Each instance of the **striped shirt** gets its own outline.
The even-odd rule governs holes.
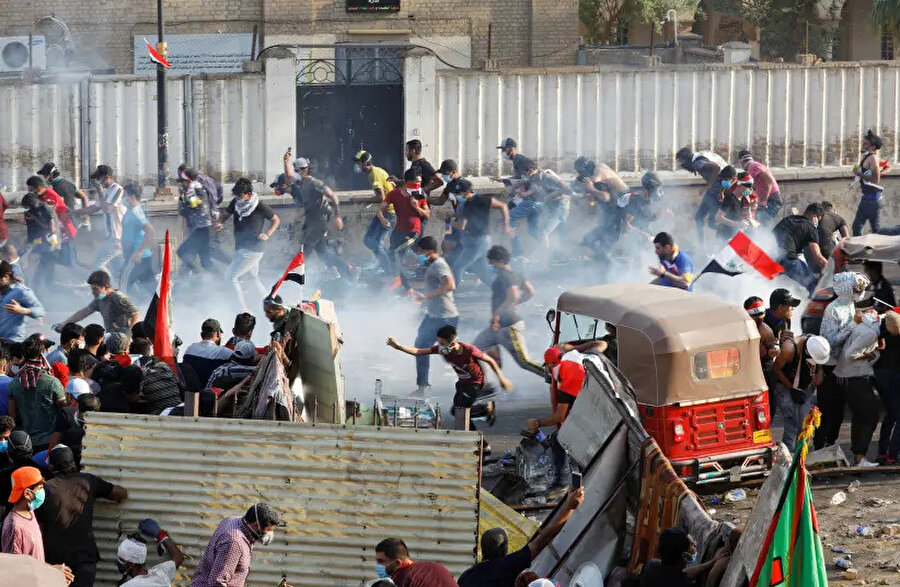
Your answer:
[[[249,574],[252,555],[253,542],[250,529],[241,517],[229,517],[222,521],[218,526],[209,541],[200,560],[191,583],[191,587],[243,587]]]

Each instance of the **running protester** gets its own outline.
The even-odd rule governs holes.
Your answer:
[[[525,322],[516,312],[516,306],[527,301],[533,296],[534,288],[527,280],[510,267],[510,252],[505,248],[496,244],[486,253],[487,261],[495,269],[495,278],[492,285],[491,306],[492,312],[489,326],[476,337],[475,345],[483,349],[501,365],[500,346],[504,347],[513,357],[520,367],[543,378],[544,374],[543,366],[534,362],[529,356],[524,339]]]
[[[803,286],[812,294],[816,284],[816,277],[800,256],[806,251],[817,267],[824,268],[827,262],[826,258],[822,256],[819,244],[818,224],[824,213],[822,206],[817,203],[808,205],[803,215],[791,215],[784,218],[773,229],[774,236],[778,244],[779,252],[777,260],[783,267],[786,275]]]
[[[354,158],[354,172],[359,173],[366,173],[371,187],[374,193],[373,197],[367,200],[351,197],[350,202],[359,201],[380,204],[375,217],[371,221],[363,237],[363,243],[373,254],[376,260],[386,272],[392,267],[391,257],[385,247],[385,240],[392,230],[396,222],[396,213],[393,205],[389,205],[386,211],[382,211],[380,205],[386,198],[387,194],[393,191],[396,186],[388,180],[389,174],[383,169],[372,164],[373,157],[368,151],[360,150]]]
[[[752,182],[746,174],[739,176],[735,168],[729,165],[720,172],[721,192],[719,199],[719,209],[715,216],[716,224],[716,237],[725,244],[740,231],[746,232],[755,226],[754,214],[756,199],[750,186]]]
[[[509,137],[504,140],[502,144],[497,147],[500,151],[503,158],[511,161],[513,168],[513,179],[522,179],[527,175],[530,168],[535,165],[533,160],[518,152],[517,142],[513,138]],[[491,178],[495,181],[503,181],[499,178]]]
[[[492,426],[495,418],[494,402],[480,403],[480,399],[493,395],[496,389],[486,380],[484,371],[480,363],[485,363],[494,371],[502,388],[507,391],[512,391],[512,384],[505,376],[496,360],[476,345],[458,342],[456,327],[448,324],[441,327],[436,333],[437,344],[426,348],[408,347],[400,344],[392,337],[387,338],[387,346],[416,357],[440,354],[446,362],[452,366],[458,377],[453,403],[453,413],[458,408],[474,408],[471,413],[471,418],[486,416]],[[470,418],[468,430],[476,430]],[[489,447],[485,446],[485,453],[489,452]]]
[[[293,199],[302,208],[304,215],[302,244],[306,253],[315,251],[326,266],[336,268],[343,279],[353,279],[354,271],[341,257],[336,239],[330,237],[329,228],[339,231],[343,230],[343,221],[340,214],[339,201],[334,192],[320,180],[313,177],[310,171],[310,160],[300,157],[290,163],[291,150],[287,151],[283,161],[286,181]],[[294,172],[299,176],[299,180],[295,179]]]
[[[719,206],[719,195],[721,191],[721,185],[719,177],[720,171],[728,165],[721,157],[710,151],[702,151],[695,153],[688,147],[684,147],[676,153],[676,161],[686,170],[703,178],[707,185],[706,189],[703,194],[701,202],[695,215],[695,219],[698,241],[702,246],[704,242],[704,227],[708,224],[710,228],[715,228],[714,219]]]
[[[103,245],[98,249],[94,261],[94,266],[98,269],[110,272],[110,263],[117,258],[123,265],[121,239],[122,223],[126,210],[123,202],[124,196],[124,188],[115,182],[112,168],[107,165],[98,165],[91,177],[91,179],[97,182],[99,190],[98,204],[86,207],[78,211],[79,214],[91,214],[96,211],[102,211],[105,217],[107,236]]]
[[[103,318],[105,331],[109,333],[121,333],[130,336],[133,327],[140,319],[139,312],[125,294],[112,288],[109,274],[99,269],[89,275],[87,282],[94,297],[90,304],[53,326],[54,331],[60,332],[62,325],[72,322],[76,323],[86,318],[95,312],[100,313]]]
[[[195,257],[199,258],[200,266],[205,271],[213,271],[211,239],[213,232],[213,225],[218,215],[218,208],[215,204],[215,197],[207,192],[206,188],[199,180],[199,174],[194,168],[184,167],[179,174],[179,182],[181,186],[181,195],[178,202],[179,213],[185,220],[189,234],[182,244],[177,248],[177,255],[184,265],[182,274],[193,272],[198,273],[199,269],[195,263]]]
[[[445,186],[439,197],[429,199],[429,206],[442,206],[446,201],[450,203],[452,212],[444,221],[443,239],[440,246],[443,254],[452,267],[454,261],[454,256],[460,252],[459,244],[462,231],[454,225],[454,217],[461,215],[465,200],[453,192],[454,185],[461,177],[458,165],[454,160],[448,159],[442,162],[439,171]]]
[[[861,197],[852,226],[853,236],[861,236],[864,225],[868,220],[872,233],[877,233],[880,228],[880,219],[881,209],[884,205],[883,193],[884,189],[881,183],[881,176],[884,171],[877,152],[883,145],[883,140],[870,129],[869,129],[863,138],[861,148],[862,159],[853,169],[854,176],[859,182],[861,189]]]
[[[600,209],[600,219],[597,227],[586,234],[582,241],[583,245],[591,249],[600,261],[609,261],[611,252],[621,236],[624,212],[618,205],[619,199],[631,191],[616,173],[604,164],[598,164],[582,156],[576,159],[574,166],[576,173],[575,188],[589,197]]]
[[[248,305],[240,283],[241,276],[249,275],[260,297],[264,298],[268,292],[259,279],[259,264],[264,254],[265,244],[279,226],[280,220],[271,207],[260,201],[258,194],[254,193],[249,179],[239,178],[231,191],[234,197],[227,208],[220,213],[215,227],[215,231],[221,231],[227,218],[232,217],[234,226],[235,246],[235,256],[229,272],[231,281],[235,291],[240,308],[247,312]],[[268,221],[269,227],[265,228]]]
[[[676,245],[672,236],[665,232],[660,232],[653,238],[654,248],[660,262],[659,266],[649,268],[649,272],[656,277],[651,284],[690,290],[692,286],[694,277],[692,260]]]
[[[761,224],[768,227],[773,225],[783,204],[777,182],[768,167],[754,159],[751,153],[747,150],[738,151],[738,157],[744,170],[749,174],[752,179],[753,192],[756,196],[758,208],[757,217]]]
[[[414,166],[405,172],[402,186],[395,188],[387,194],[385,199],[381,204],[381,214],[386,213],[392,206],[397,216],[396,223],[390,237],[390,260],[393,267],[396,263],[395,255],[398,249],[412,239],[417,239],[421,236],[423,220],[428,218],[430,213],[426,196],[422,188],[422,177]],[[400,267],[394,268],[399,271]]]
[[[80,206],[83,208],[88,206],[88,199],[84,191],[76,186],[74,183],[62,177],[60,172],[55,163],[46,162],[37,173],[37,175],[43,176],[50,184],[54,191],[62,197],[66,205],[71,211],[77,208],[77,202],[80,202]]]
[[[151,293],[156,289],[156,277],[153,265],[153,248],[156,244],[155,231],[144,211],[141,204],[140,188],[134,184],[126,185],[124,201],[127,211],[122,221],[122,247],[125,264],[120,282],[122,291],[127,293],[130,287],[136,284],[140,285],[146,292]]]
[[[424,291],[409,290],[409,295],[416,301],[422,303],[425,313],[419,325],[414,345],[421,348],[429,347],[435,342],[435,333],[445,325],[457,326],[459,322],[459,313],[454,301],[453,293],[456,283],[449,265],[437,252],[438,246],[434,237],[421,237],[416,244],[418,253],[426,267],[424,278]],[[416,389],[414,396],[427,397],[429,386],[430,356],[420,354],[416,359]]]
[[[42,176],[36,175],[28,179],[28,188],[34,193],[49,207],[54,211],[58,220],[58,226],[59,252],[57,256],[57,262],[63,266],[71,267],[77,264],[77,259],[74,241],[78,231],[70,216],[69,209],[65,202],[63,197],[50,187]]]
[[[422,186],[421,188],[426,197],[430,195],[432,191],[444,185],[441,175],[422,155],[422,142],[416,139],[407,142],[405,154],[407,159],[410,163],[410,169],[414,171],[421,179]]]
[[[35,193],[31,191],[23,196],[21,204],[25,210],[23,217],[26,227],[26,233],[28,245],[24,254],[30,252],[38,255],[39,261],[32,277],[32,285],[40,293],[44,293],[44,286],[51,287],[55,285],[55,267],[58,261],[59,241],[59,224],[56,214],[52,208],[40,200]]]
[[[652,241],[653,237],[650,224],[659,221],[663,217],[672,215],[671,210],[663,206],[663,198],[662,181],[654,171],[648,171],[642,176],[640,188],[622,196],[617,201],[617,206],[624,211],[622,231],[623,236],[633,233]]]
[[[453,271],[457,286],[461,284],[466,271],[471,269],[485,285],[490,283],[492,278],[485,255],[488,251],[491,241],[489,230],[491,209],[498,209],[501,213],[505,232],[510,235],[509,220],[509,210],[506,204],[487,194],[477,194],[469,180],[457,179],[451,187],[452,193],[466,201],[455,221],[455,226],[462,230],[459,253],[454,256]]]

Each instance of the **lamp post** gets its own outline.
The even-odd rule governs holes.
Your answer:
[[[156,194],[157,198],[172,194],[167,185],[168,163],[168,135],[166,101],[166,68],[161,64],[157,63],[157,120],[158,186]],[[166,44],[164,40],[164,25],[163,0],[157,0],[157,9],[158,31],[157,50],[165,59],[167,52]]]

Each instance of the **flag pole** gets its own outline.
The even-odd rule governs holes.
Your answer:
[[[304,299],[304,293],[305,278],[303,279],[304,283],[300,283],[300,301],[298,305],[302,310]],[[300,253],[303,254],[304,264],[304,276],[305,274],[305,260],[304,247],[301,242],[300,249]]]

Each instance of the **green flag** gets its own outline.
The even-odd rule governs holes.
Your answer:
[[[805,465],[807,446],[818,419],[818,409],[807,419],[809,432],[801,435],[791,468],[785,482],[777,509],[767,533],[750,583],[751,587],[814,587],[827,586],[828,582],[822,546],[818,531],[818,524]]]

